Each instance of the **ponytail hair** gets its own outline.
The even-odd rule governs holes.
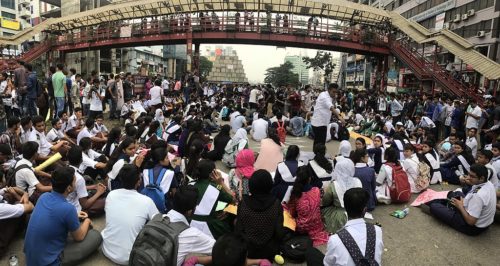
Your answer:
[[[327,159],[325,157],[326,152],[326,148],[325,144],[321,143],[317,143],[313,148],[313,151],[315,155],[314,160],[321,167],[328,173],[331,173],[333,170],[333,166],[331,162]]]
[[[294,216],[296,202],[301,198],[304,188],[310,181],[310,177],[311,175],[308,167],[306,166],[302,166],[297,169],[297,176],[292,189],[289,201],[289,205],[292,213],[292,216]]]

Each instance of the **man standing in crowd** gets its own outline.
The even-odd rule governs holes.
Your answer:
[[[327,91],[320,93],[316,101],[314,108],[314,112],[311,121],[311,123],[314,135],[314,142],[313,146],[316,146],[316,144],[321,143],[326,144],[327,127],[330,122],[332,113],[334,113],[343,123],[343,119],[340,114],[335,108],[334,101],[337,94],[339,86],[335,83],[329,84],[329,86]]]
[[[18,104],[21,114],[25,114],[26,109],[25,106],[27,99],[26,100],[26,95],[27,91],[26,86],[28,75],[28,74],[25,68],[25,62],[23,61],[18,61],[19,67],[14,70],[14,86],[19,97],[17,98],[19,99]]]
[[[35,116],[38,114],[37,110],[36,101],[39,94],[41,94],[41,88],[36,75],[36,71],[33,71],[33,68],[31,64],[25,64],[25,67],[27,71],[28,75],[27,84],[26,82],[27,92],[27,114],[30,116]]]
[[[64,74],[63,73],[64,65],[62,64],[57,64],[57,71],[56,73],[52,75],[52,81],[54,89],[54,95],[56,102],[56,115],[59,119],[60,118],[65,106],[65,99],[67,92],[66,82],[66,78]]]

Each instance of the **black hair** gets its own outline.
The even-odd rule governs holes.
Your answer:
[[[366,142],[364,138],[360,137],[359,137],[354,141],[358,141],[362,143],[365,148],[366,148]]]
[[[70,68],[70,72],[73,74],[76,74],[76,69],[74,68]]]
[[[28,63],[23,66],[29,71],[32,71],[33,70],[33,66],[30,64]]]
[[[60,120],[60,118],[55,118],[51,120],[51,124],[53,128]]]
[[[416,152],[415,147],[413,144],[408,143],[404,145],[403,150],[409,150],[413,152],[414,153]]]
[[[351,188],[346,191],[343,198],[344,202],[344,206],[348,216],[350,219],[357,218],[362,218],[369,199],[369,194],[365,189],[361,188]]]
[[[489,160],[487,161],[491,161],[491,160],[493,157],[493,153],[491,151],[487,150],[483,150],[485,149],[482,150],[477,152],[479,156],[479,154],[480,154],[484,156]]]
[[[247,244],[243,236],[239,234],[233,233],[229,233],[220,237],[215,243],[213,247],[212,254],[212,264],[219,266],[246,266],[246,259],[248,251],[247,248]]]
[[[152,149],[151,156],[152,160],[155,165],[160,163],[160,161],[163,161],[168,154],[167,150],[164,148],[163,148],[159,147],[161,148],[157,148],[153,150]]]
[[[133,138],[135,139],[138,134],[138,129],[132,124],[130,123],[125,126],[125,133],[127,137]]]
[[[110,159],[107,164],[106,166],[107,172],[111,171],[113,166],[118,160],[120,156],[124,154],[123,150],[125,149],[132,144],[135,144],[135,139],[128,137],[126,137],[120,144],[117,148],[116,147],[110,157]]]
[[[288,161],[296,161],[300,153],[300,150],[298,146],[296,145],[290,145],[286,153],[285,160]]]
[[[390,147],[386,149],[384,153],[384,158],[387,162],[392,163],[399,164],[398,160],[399,152],[395,149],[396,148]]]
[[[92,141],[89,137],[85,137],[81,139],[80,140],[79,145],[82,149],[83,150],[85,151],[91,148],[92,142]]]
[[[18,117],[14,116],[10,117],[7,121],[7,127],[9,128],[13,128],[11,127],[16,126],[20,123],[20,119]]]
[[[328,90],[334,89],[338,89],[339,87],[340,86],[336,83],[330,83],[328,87]]]
[[[54,191],[62,194],[66,190],[69,185],[72,185],[74,178],[75,171],[73,168],[65,166],[66,167],[60,167],[55,169],[51,176],[51,180],[53,192]]]
[[[230,125],[225,124],[227,125],[223,125],[220,127],[220,131],[218,135],[225,136],[230,136],[230,132],[231,128]]]
[[[173,209],[178,212],[182,214],[184,214],[187,212],[196,208],[198,199],[198,189],[192,185],[185,185],[187,186],[182,186],[178,187],[175,194],[174,193],[173,202]]]
[[[499,149],[500,151],[500,142],[497,142],[492,144],[492,149],[495,148]]]
[[[2,77],[3,75],[4,79],[7,79],[8,78],[8,74],[6,72],[2,72]]]
[[[96,117],[96,121],[98,119],[104,119],[104,116],[101,114],[97,114],[99,115],[96,115],[95,119]]]
[[[82,149],[80,146],[78,146],[74,145],[76,146],[72,146],[68,152],[67,157],[70,164],[71,165],[77,167],[79,167],[83,160]]]
[[[139,179],[139,174],[140,174],[139,170],[135,165],[131,164],[124,164],[123,166],[116,177],[119,181],[121,181],[123,188],[131,190],[131,189],[135,189],[135,187]]]
[[[488,181],[488,170],[485,166],[478,164],[472,164],[470,167],[470,171],[468,172],[474,172],[477,176],[479,178],[483,177],[484,181],[483,183],[487,181]]]
[[[57,66],[57,69],[62,70],[64,69],[64,64],[58,63],[60,64],[55,65]]]
[[[317,143],[317,144],[313,146],[313,150],[315,157],[314,156],[314,161],[328,173],[331,173],[333,170],[333,166],[331,162],[325,157],[326,152],[326,148],[325,144],[321,143]]]
[[[363,158],[367,155],[367,151],[364,149],[356,149],[355,151],[351,153],[351,160],[355,163],[361,163]]]
[[[85,123],[85,125],[90,131],[94,126],[94,119],[88,118]]]
[[[186,167],[186,174],[189,175],[194,175],[194,173],[193,173],[195,169],[199,163],[200,158],[202,157],[202,153],[204,149],[204,145],[202,140],[200,139],[195,139],[190,145],[186,155],[187,155],[188,161]]]
[[[462,141],[458,140],[460,141],[456,141],[453,145],[457,145],[461,147],[463,151],[462,151],[463,153],[466,149],[466,144]]]
[[[37,142],[33,141],[28,141],[22,145],[22,152],[23,158],[27,160],[31,160],[36,154],[38,151],[39,145]]]
[[[44,122],[44,118],[41,116],[34,116],[32,119],[32,124],[36,126],[37,123]]]
[[[113,143],[117,143],[119,140],[121,136],[121,129],[117,127],[113,128],[112,128],[108,135],[108,138],[105,149],[103,150],[103,154],[108,157],[110,156],[111,151],[111,147]]]
[[[424,144],[428,146],[431,147],[432,150],[435,146],[435,142],[431,139],[428,139],[421,144]]]
[[[74,109],[74,113],[76,113],[83,110],[82,109],[81,107],[75,107]]]
[[[158,79],[154,81],[154,85],[156,86],[160,86],[161,85],[161,81],[162,80]]]
[[[310,181],[310,172],[308,167],[306,166],[299,166],[296,173],[297,176],[293,185],[289,202],[292,206],[296,201],[300,199],[302,195],[303,189]]]
[[[191,176],[196,179],[209,179],[211,174],[216,168],[215,163],[210,160],[204,159],[200,161],[199,161],[196,166],[193,170]]]
[[[276,144],[281,145],[280,139],[277,133],[277,130],[275,128],[271,127],[268,130],[268,137],[273,140]]]

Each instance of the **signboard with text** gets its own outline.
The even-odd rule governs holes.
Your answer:
[[[416,15],[409,19],[414,21],[419,22],[428,18],[435,16],[453,8],[456,6],[456,0],[450,0],[435,6]]]

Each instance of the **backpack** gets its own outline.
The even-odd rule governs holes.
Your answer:
[[[404,203],[409,201],[411,196],[411,190],[407,174],[404,170],[400,165],[392,164],[386,164],[392,167],[392,184],[389,189],[390,193],[391,201],[395,203]]]
[[[431,176],[431,169],[427,163],[423,162],[419,162],[418,165],[418,174],[416,182],[415,180],[415,185],[418,190],[423,190],[429,187]]]
[[[281,123],[278,121],[277,120],[277,125],[278,125],[277,129],[277,133],[280,140],[280,142],[285,143],[286,135],[287,134],[284,124],[285,126],[285,122],[283,120]]]
[[[31,167],[25,164],[21,164],[23,165],[20,165],[15,168],[10,168],[7,173],[6,176],[6,183],[5,185],[9,187],[16,187],[16,172],[22,169],[31,169],[32,171]],[[17,162],[16,163],[17,165]]]
[[[281,246],[281,250],[284,257],[295,263],[301,263],[305,261],[305,255],[308,249],[310,249],[313,245],[312,240],[306,235],[294,235],[288,239],[283,242]]]
[[[155,204],[157,208],[161,213],[165,212],[166,207],[165,202],[165,194],[162,190],[160,186],[164,176],[167,169],[163,168],[162,168],[160,172],[158,177],[156,177],[156,181],[154,176],[153,169],[149,169],[148,173],[149,181],[148,185],[143,188],[141,192],[141,194],[145,195],[152,199]]]
[[[154,216],[152,220],[147,223],[140,232],[137,237],[130,252],[129,263],[130,266],[170,265],[177,265],[178,245],[179,247],[178,238],[180,233],[190,227],[182,222],[171,222],[169,218],[160,214]]]
[[[337,232],[338,236],[348,251],[356,266],[377,266],[379,265],[377,261],[375,261],[375,241],[376,236],[375,225],[366,223],[367,238],[366,245],[365,254],[364,257],[358,245],[349,232],[344,228]]]

